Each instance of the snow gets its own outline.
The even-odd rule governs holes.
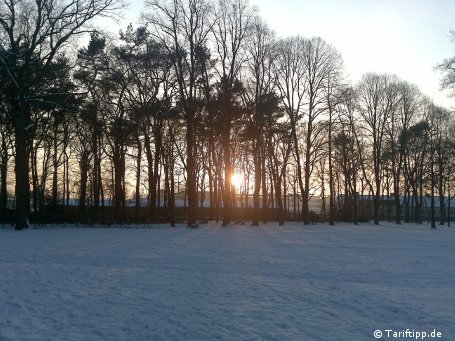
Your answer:
[[[428,226],[383,224],[379,226],[367,223],[357,226],[346,224],[305,226],[299,223],[287,223],[283,227],[271,222],[254,228],[248,225],[232,225],[224,228],[212,221],[195,230],[184,228],[183,224],[175,228],[164,226],[117,228],[52,227],[17,232],[6,228],[0,229],[0,340],[206,340],[210,339],[325,340],[372,340],[375,329],[441,331],[444,340],[455,339],[455,251],[455,229],[444,227],[432,231]]]

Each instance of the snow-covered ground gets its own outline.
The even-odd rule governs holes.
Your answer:
[[[50,228],[17,232],[6,228],[0,229],[0,340],[252,340],[374,340],[373,332],[378,329],[429,331],[435,330],[442,333],[442,340],[455,340],[455,228],[442,227],[432,231],[428,226],[384,224],[380,226],[365,224],[357,226],[347,224],[306,226],[299,223],[289,223],[281,227],[273,223],[252,227],[248,225],[234,225],[223,228],[212,222],[195,230],[157,226],[150,228]]]

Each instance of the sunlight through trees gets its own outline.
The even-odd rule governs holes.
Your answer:
[[[443,224],[450,222],[454,181],[454,140],[455,124],[453,112],[436,105],[415,86],[391,74],[366,73],[356,85],[347,83],[341,52],[319,37],[277,37],[247,0],[147,0],[140,25],[123,27],[118,37],[107,36],[91,27],[94,17],[118,15],[125,4],[116,0],[91,1],[79,0],[39,0],[26,5],[21,1],[3,1],[0,5],[0,212],[3,221],[15,222],[17,229],[27,228],[29,216],[32,222],[45,221],[126,222],[186,220],[190,226],[196,226],[198,220],[215,219],[226,225],[241,215],[257,226],[260,221],[298,219],[308,224],[315,219],[334,221],[385,220],[421,222],[426,219]],[[438,67],[443,73],[442,85],[453,90],[453,59],[446,59]],[[71,52],[70,45],[78,35],[91,37],[75,54]]]

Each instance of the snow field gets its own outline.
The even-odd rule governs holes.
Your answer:
[[[61,227],[17,232],[6,228],[0,230],[0,340],[270,340],[373,340],[373,332],[378,329],[441,331],[444,340],[455,340],[455,229],[444,227],[432,231],[428,226],[383,224],[379,226],[364,224],[357,226],[348,224],[305,226],[299,223],[287,223],[283,227],[271,222],[254,228],[247,225],[232,225],[224,228],[211,221],[195,230],[155,225],[151,228],[99,228]]]

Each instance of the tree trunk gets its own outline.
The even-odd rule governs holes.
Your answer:
[[[438,190],[439,194],[440,212],[440,225],[444,225],[445,221],[445,200],[444,193],[445,195],[444,184],[444,163],[441,156],[439,156],[438,165]]]
[[[191,112],[187,116],[187,131],[186,135],[187,155],[187,184],[188,206],[188,225],[192,226],[196,224],[196,217],[197,197],[196,193],[197,189],[196,176],[196,155],[194,150],[195,146],[195,113],[190,109]]]
[[[144,139],[145,139],[144,143],[146,154],[147,159],[148,181],[149,192],[148,196],[149,214],[149,219],[152,220],[155,218],[156,198],[156,188],[153,187],[154,179],[153,155],[151,148],[151,141],[149,135],[146,133],[144,133]]]
[[[268,218],[268,200],[266,171],[266,167],[265,163],[266,159],[265,154],[266,154],[264,146],[262,146],[261,151],[260,159],[261,163],[261,167],[262,193],[262,217],[263,223],[266,223]]]
[[[222,139],[223,157],[225,168],[224,180],[223,203],[223,221],[222,226],[226,226],[231,220],[231,210],[232,202],[231,179],[233,172],[231,163],[230,132],[230,123],[226,122],[227,127],[223,127]]]
[[[169,155],[170,163],[169,161],[169,166],[170,188],[170,193],[168,202],[168,206],[170,223],[171,227],[175,227],[175,189],[174,168],[174,159],[171,151],[171,155]],[[173,145],[174,141],[174,136],[172,130],[170,132],[170,142],[171,146]]]
[[[305,226],[306,225],[310,224],[309,207],[309,193],[310,171],[310,162],[309,164],[310,156],[310,149],[309,151],[310,143],[309,136],[310,134],[308,132],[307,143],[307,147],[305,160],[304,175],[304,181],[305,191],[303,192],[302,207],[302,211],[304,222]]]
[[[141,207],[140,198],[140,192],[141,170],[142,148],[142,144],[138,136],[136,140],[138,150],[137,153],[136,168],[137,166],[136,173],[136,185],[135,192],[136,190],[135,197],[135,217],[137,223],[139,221],[140,205]]]
[[[279,225],[284,225],[284,211],[282,193],[282,188],[281,190],[282,184],[282,180],[280,176],[278,175],[276,180],[275,187],[275,192],[277,205],[278,211],[278,217]]]
[[[58,203],[58,168],[57,147],[57,142],[56,133],[54,133],[53,150],[53,154],[52,158],[53,168],[52,189],[52,207],[55,209]]]
[[[302,170],[300,153],[298,144],[298,140],[296,130],[296,124],[292,114],[290,115],[291,119],[291,132],[293,140],[295,158],[296,162],[297,169],[297,173],[296,175],[300,190],[300,196],[301,194],[303,200],[305,200],[305,188],[303,184],[302,177]],[[304,214],[304,219],[305,219],[305,212],[302,212],[303,216]],[[306,211],[306,215],[308,215],[308,212],[307,212]],[[308,205],[307,206],[307,211],[308,211]]]
[[[157,204],[159,187],[158,185],[159,173],[159,162],[161,153],[162,143],[161,128],[160,123],[154,122],[155,128],[154,126],[155,148],[155,153],[153,161],[153,169],[151,178],[149,192],[150,190],[150,206],[149,210],[152,219],[157,219]],[[149,171],[151,168],[149,165]]]
[[[353,221],[356,226],[358,223],[358,202],[359,202],[358,198],[357,183],[357,179],[356,172],[353,166],[353,180],[352,178],[353,186],[353,208],[354,212]]]
[[[1,165],[0,170],[0,180],[1,184],[0,191],[0,216],[5,217],[7,209],[7,202],[8,198],[7,191],[7,182],[8,160],[8,156],[4,154],[6,154],[6,149],[4,149],[3,152]]]
[[[27,146],[27,140],[25,127],[28,122],[29,124],[29,114],[24,97],[23,93],[19,90],[17,116],[15,122],[15,139],[16,161],[15,169],[16,171],[16,219],[15,230],[21,230],[29,227],[28,217],[29,213],[29,156]]]
[[[436,228],[435,217],[435,180],[434,161],[432,158],[431,163],[431,228]]]
[[[79,206],[79,211],[80,217],[85,218],[86,197],[87,191],[87,185],[88,175],[89,163],[88,156],[89,158],[88,152],[84,151],[81,156],[80,165],[81,178],[80,183]]]
[[[330,225],[334,225],[334,212],[335,208],[334,201],[334,180],[332,160],[332,111],[330,108],[329,125],[328,148],[328,155],[329,177],[329,192],[330,196],[329,203],[329,223]],[[324,196],[321,200],[325,200]],[[347,197],[347,192],[345,194]]]
[[[399,184],[401,172],[400,171],[401,166],[399,165],[395,165],[393,162],[392,166],[392,170],[394,171],[393,177],[394,185],[394,195],[395,211],[396,209],[395,216],[395,220],[396,224],[401,224],[401,213],[400,192],[400,184]]]
[[[401,224],[401,206],[399,193],[396,192],[396,189],[394,195],[395,208],[396,212],[395,211],[395,216],[396,224]]]
[[[260,195],[261,181],[261,163],[260,156],[259,139],[254,140],[253,153],[254,169],[255,173],[254,178],[254,182],[253,205],[254,209],[253,217],[252,226],[258,226],[260,217],[260,198],[259,193]]]
[[[114,180],[114,215],[118,224],[124,221],[125,215],[125,195],[123,183],[125,174],[125,158],[123,148],[117,144],[113,154]]]
[[[100,218],[100,197],[102,188],[101,183],[101,159],[99,149],[99,141],[98,130],[96,126],[96,121],[95,126],[92,136],[93,146],[92,145],[93,151],[92,149],[94,159],[93,174],[92,184],[93,192],[93,221],[98,222]]]
[[[381,189],[379,169],[375,166],[375,187],[376,185],[373,201],[373,212],[374,224],[379,225],[379,216],[380,196],[380,187]]]

